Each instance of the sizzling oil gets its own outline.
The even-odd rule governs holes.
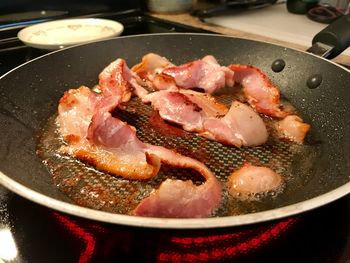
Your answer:
[[[313,174],[315,160],[320,153],[320,146],[308,143],[301,145],[278,139],[272,134],[266,144],[255,147],[246,147],[238,148],[221,144],[182,130],[182,129],[164,122],[150,106],[142,104],[138,99],[132,99],[122,111],[115,112],[115,115],[137,128],[137,136],[141,141],[173,149],[182,154],[197,159],[205,164],[217,177],[223,187],[223,197],[222,204],[213,216],[223,216],[243,214],[266,210],[287,205],[279,200],[285,200],[294,193],[302,190],[303,186],[309,181]],[[92,167],[69,156],[62,155],[58,150],[64,143],[58,132],[54,115],[48,122],[41,135],[38,147],[38,153],[49,170],[57,187],[77,204],[82,206],[114,213],[129,214],[143,198],[147,197],[153,189],[158,188],[162,181],[168,178],[187,180],[191,180],[198,184],[202,183],[202,177],[189,169],[177,169],[164,165],[157,176],[151,180],[147,181],[128,180],[98,171]],[[253,196],[254,198],[244,200],[231,196],[225,187],[228,176],[235,170],[239,169],[246,161],[254,165],[261,165],[269,167],[282,176],[284,180],[283,186],[278,191]],[[224,93],[217,96],[218,100],[230,106],[233,97],[240,98],[241,94],[229,95]],[[269,127],[273,121],[264,115],[265,121]]]

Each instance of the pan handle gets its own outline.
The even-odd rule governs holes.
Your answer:
[[[337,56],[341,53],[348,47],[350,46],[350,14],[346,14],[348,15],[344,15],[329,25],[324,29],[315,35],[312,41],[312,46],[307,51],[326,58],[331,59]]]

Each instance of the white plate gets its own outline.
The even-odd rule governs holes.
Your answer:
[[[65,19],[41,23],[24,28],[18,34],[18,38],[27,45],[32,47],[50,50],[54,50],[74,45],[112,37],[120,35],[123,32],[124,26],[118,22],[112,20],[92,18],[85,18],[81,19]]]

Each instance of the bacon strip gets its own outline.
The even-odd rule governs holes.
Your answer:
[[[122,97],[120,101],[121,103],[129,101],[133,93],[139,96],[145,96],[148,92],[138,84],[138,80],[136,75],[129,69],[124,59],[119,59],[109,64],[99,75],[99,89],[103,92],[104,96],[110,95],[117,97]]]
[[[59,101],[57,122],[59,122],[60,132],[63,137],[65,141],[71,145],[85,142],[87,135],[88,128],[90,124],[93,115],[94,115],[96,106],[103,97],[95,93],[91,92],[91,90],[84,86],[82,86],[77,89],[72,89],[65,92],[63,96]]]
[[[234,75],[234,80],[239,83],[243,86],[243,91],[245,95],[248,99],[249,104],[258,112],[275,117],[283,117],[288,114],[280,109],[280,91],[262,71],[254,66],[248,65],[232,64],[227,67],[235,72]]]
[[[166,90],[151,93],[143,98],[143,102],[150,102],[153,108],[157,110],[160,116],[165,120],[181,125],[184,130],[192,132],[196,132],[200,135],[208,138],[228,145],[232,145],[237,147],[246,146],[253,146],[262,144],[266,142],[268,135],[266,127],[259,115],[248,106],[235,100],[228,111],[226,106],[218,102],[211,95],[192,91],[185,90],[171,91]]]
[[[202,184],[200,186],[194,185],[192,181],[185,181],[168,179],[161,184],[159,189],[155,190],[136,207],[133,212],[134,215],[154,217],[194,218],[210,216],[218,206],[221,200],[221,187],[216,178],[206,167],[204,164],[191,158],[183,156],[162,147],[154,146],[150,146],[149,149],[152,154],[163,157],[162,162],[182,168],[190,168],[198,172],[207,180]]]
[[[228,68],[220,65],[218,63],[214,57],[209,55],[201,59],[177,66],[173,65],[165,58],[152,53],[144,56],[141,63],[134,66],[132,70],[142,78],[149,81],[154,89],[159,90],[166,90],[179,88],[188,89],[199,88],[210,94],[226,86],[232,87],[235,83],[233,78],[234,72]]]
[[[97,169],[131,179],[149,179],[156,175],[160,167],[160,161],[152,155],[147,155],[141,142],[137,139],[135,131],[132,127],[111,116],[108,110],[113,109],[117,102],[113,96],[104,97],[91,91],[87,87],[83,87],[76,90],[71,90],[66,93],[61,100],[59,106],[59,114],[57,119],[60,125],[60,131],[68,145],[61,148],[62,152],[74,156],[95,166]]]
[[[162,119],[182,126],[184,130],[194,132],[203,132],[203,122],[205,118],[212,117],[221,116],[227,113],[228,110],[226,106],[218,102],[208,94],[184,90],[172,91],[164,90],[151,93],[142,98],[143,102],[152,104],[152,107],[158,111]]]

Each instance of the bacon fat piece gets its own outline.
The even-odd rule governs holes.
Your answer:
[[[248,99],[249,104],[258,112],[274,117],[284,117],[288,114],[280,109],[280,91],[262,71],[254,66],[248,65],[232,64],[227,67],[234,71],[234,80],[239,83],[243,86],[243,91],[245,95]]]
[[[238,101],[234,101],[231,106],[227,114],[222,118],[208,118],[204,123],[204,131],[202,135],[225,144],[237,146],[237,147],[244,146],[255,146],[263,144],[268,140],[268,133],[265,124],[259,115],[252,109],[248,106]]]
[[[293,115],[289,115],[284,118],[276,123],[276,127],[277,133],[280,138],[285,138],[293,142],[297,143],[302,144],[306,135],[310,129],[311,126],[308,124],[303,122],[303,121],[299,116]]]
[[[283,182],[282,177],[271,169],[267,167],[259,166],[254,166],[246,162],[240,169],[232,173],[229,177],[227,181],[227,185],[229,192],[232,196],[237,197],[244,199],[250,198],[254,198],[253,194],[265,193],[276,190],[281,187]]]

